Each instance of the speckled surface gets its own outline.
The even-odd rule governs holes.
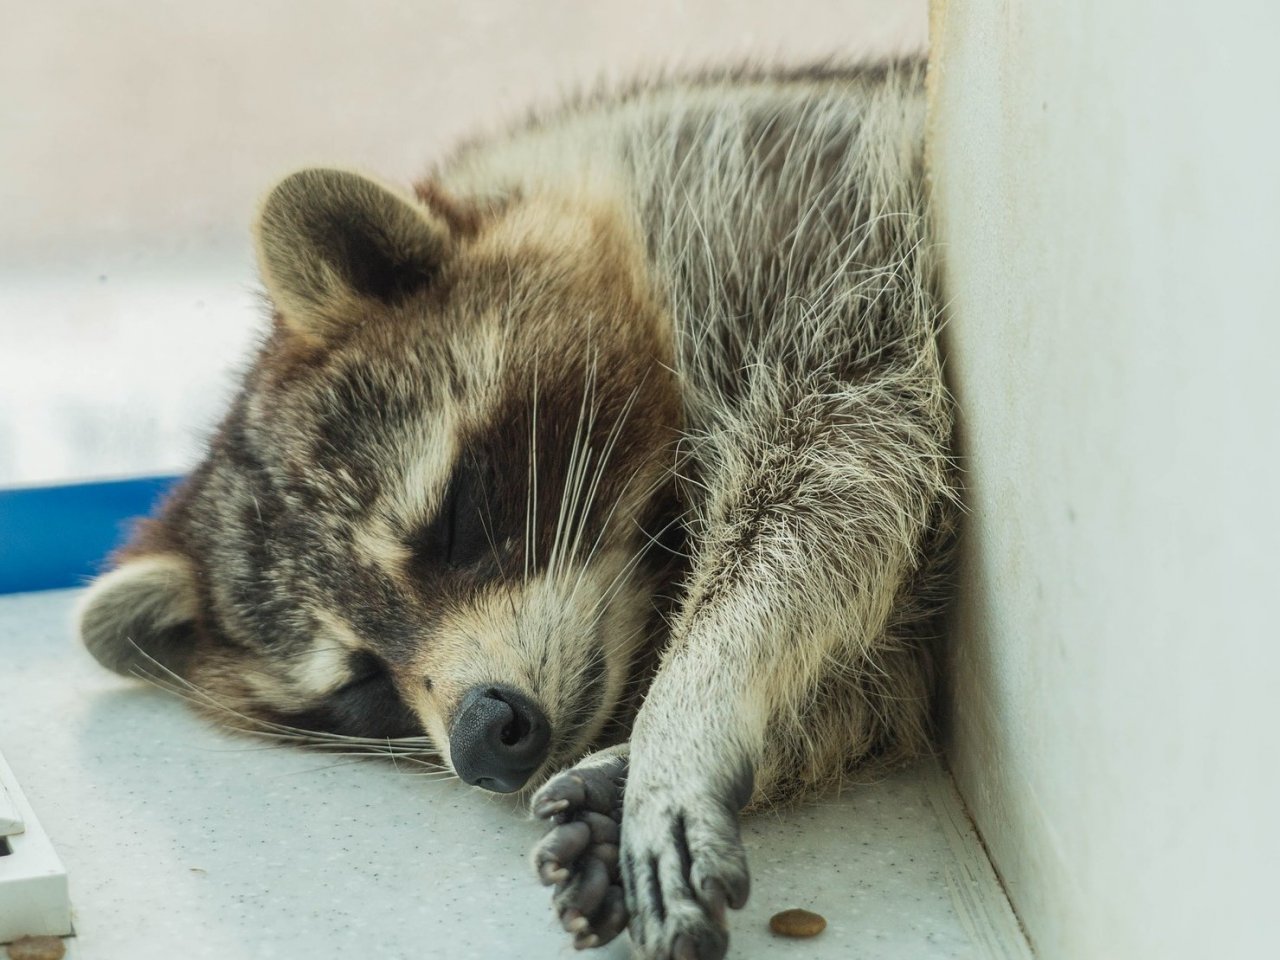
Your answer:
[[[533,881],[525,853],[541,830],[507,802],[451,782],[434,782],[380,762],[355,762],[232,738],[206,726],[170,695],[106,673],[74,645],[69,624],[75,590],[0,597],[0,745],[68,867],[77,933],[70,955],[80,960],[341,957],[550,958],[576,956],[550,914],[547,892]],[[982,958],[1006,954],[968,902],[1007,912],[1002,894],[956,810],[940,808],[955,801],[934,764],[925,764],[876,784],[860,786],[782,816],[755,816],[743,828],[754,876],[751,903],[733,918],[731,958],[844,959]],[[766,929],[772,912],[800,906],[825,915],[829,928],[813,941],[781,941]],[[587,957],[612,960],[629,956],[625,938]]]

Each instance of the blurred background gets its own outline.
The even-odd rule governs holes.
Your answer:
[[[0,2],[0,485],[46,483],[84,477],[176,472],[190,465],[231,389],[227,371],[240,360],[261,322],[247,232],[258,199],[286,172],[311,164],[352,166],[407,184],[462,137],[490,129],[580,86],[662,68],[754,58],[792,63],[833,55],[921,49],[927,36],[925,0],[709,0],[481,2],[314,0],[232,0],[215,4],[152,0],[59,0],[37,5]]]

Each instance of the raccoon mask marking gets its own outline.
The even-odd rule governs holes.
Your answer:
[[[261,271],[274,311],[272,327],[206,457],[153,520],[145,521],[82,603],[79,628],[90,651],[109,668],[180,683],[213,718],[248,730],[276,724],[325,736],[368,738],[423,736],[466,781],[503,792],[520,789],[584,752],[622,702],[636,660],[652,645],[654,594],[667,579],[651,540],[673,517],[671,475],[680,415],[669,328],[644,279],[639,242],[627,222],[608,209],[568,209],[548,198],[518,196],[467,208],[431,188],[412,199],[354,173],[307,169],[280,182],[263,205],[256,236]]]

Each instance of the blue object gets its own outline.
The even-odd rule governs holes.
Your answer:
[[[148,514],[181,477],[167,476],[124,480],[0,490],[0,594],[78,586],[101,571],[108,554],[125,540],[132,520]]]

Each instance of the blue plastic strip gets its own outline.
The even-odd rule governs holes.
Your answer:
[[[0,594],[78,586],[101,571],[106,556],[126,539],[132,519],[148,514],[180,477],[168,476],[66,485],[0,490]]]

